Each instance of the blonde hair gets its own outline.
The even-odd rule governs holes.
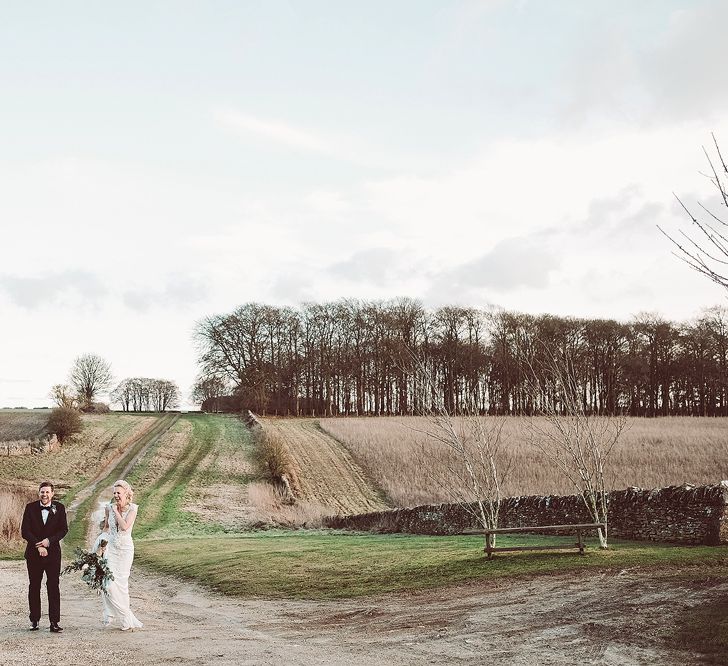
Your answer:
[[[128,482],[122,479],[116,481],[113,485],[113,487],[120,487],[124,489],[126,493],[129,504],[131,504],[134,496],[134,492],[132,488]]]

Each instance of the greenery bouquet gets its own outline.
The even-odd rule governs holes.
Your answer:
[[[99,555],[95,552],[86,551],[80,548],[76,548],[74,552],[75,558],[64,569],[62,574],[78,571],[82,571],[81,578],[90,588],[98,593],[102,592],[106,593],[110,582],[114,580],[114,577],[105,558]],[[99,545],[102,547],[106,545],[106,541],[101,541]]]

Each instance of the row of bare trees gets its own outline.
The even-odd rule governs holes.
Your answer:
[[[112,402],[119,404],[123,411],[150,411],[161,412],[178,407],[180,402],[181,394],[177,384],[169,380],[138,377],[123,379],[110,394]]]
[[[196,332],[199,354],[200,378],[193,392],[210,410],[224,402],[227,408],[248,407],[260,413],[303,415],[369,414],[377,415],[425,413],[437,398],[453,415],[474,408],[481,414],[532,414],[558,405],[558,398],[544,377],[535,393],[528,384],[532,368],[544,367],[545,359],[566,354],[572,359],[576,386],[585,412],[599,414],[728,416],[728,309],[712,307],[691,322],[674,323],[652,314],[639,315],[629,322],[526,314],[464,307],[443,307],[431,311],[410,298],[383,302],[339,301],[291,308],[248,303],[227,314],[211,316],[198,323]],[[422,391],[422,379],[408,367],[413,354],[427,367],[427,391]]]

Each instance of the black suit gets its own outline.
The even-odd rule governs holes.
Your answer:
[[[34,501],[26,506],[23,516],[21,530],[22,536],[27,542],[25,553],[29,580],[28,598],[31,622],[39,622],[41,614],[40,590],[44,571],[46,575],[49,617],[50,623],[58,623],[60,619],[60,598],[59,581],[61,562],[61,553],[60,542],[68,531],[65,507],[56,501],[50,504],[55,510],[48,511],[48,516],[44,525],[40,501]],[[48,556],[40,557],[35,544],[47,538],[49,541]]]

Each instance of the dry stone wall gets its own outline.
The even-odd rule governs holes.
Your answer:
[[[15,456],[36,454],[40,454],[58,450],[60,446],[57,436],[54,434],[38,438],[21,440],[0,441],[0,456]]]
[[[652,490],[633,488],[611,492],[608,497],[609,511],[609,534],[615,538],[709,545],[728,544],[728,480],[716,485],[698,486],[685,485]],[[325,524],[331,528],[390,533],[404,533],[442,535],[456,534],[479,526],[472,514],[458,504],[438,504],[344,517],[337,516],[326,519]],[[579,495],[565,496],[531,496],[507,498],[502,501],[499,516],[499,527],[522,527],[572,524],[592,521]]]

